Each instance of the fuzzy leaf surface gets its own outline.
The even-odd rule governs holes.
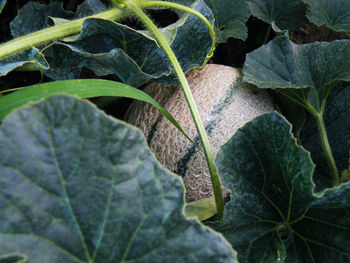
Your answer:
[[[307,21],[305,15],[306,11],[306,7],[304,3],[300,0],[246,0],[249,4],[251,11],[252,15],[260,19],[269,24],[273,23],[276,24],[279,29],[284,30],[295,29],[303,25]]]
[[[247,28],[245,24],[248,19],[250,15],[250,10],[248,5],[245,1],[241,0],[205,0],[205,2],[212,11],[215,19],[215,24],[217,42],[226,42],[227,38],[232,37],[244,40],[247,38]]]
[[[297,45],[290,41],[287,36],[282,36],[274,39],[267,44],[248,54],[243,69],[244,76],[243,80],[253,84],[261,88],[270,88],[275,89],[279,88],[281,93],[282,92],[304,106],[307,101],[319,112],[322,103],[337,82],[342,80],[346,81],[350,80],[350,40],[338,40],[331,42],[317,42],[309,44]]]
[[[300,263],[320,263],[333,262],[344,263],[350,261],[350,249],[348,245],[350,241],[350,183],[343,184],[337,188],[328,189],[321,194],[315,195],[312,179],[314,168],[310,155],[301,147],[297,144],[291,133],[291,126],[282,116],[275,112],[259,116],[239,130],[235,134],[221,149],[217,155],[216,162],[221,177],[225,186],[232,191],[232,198],[225,211],[225,216],[222,222],[210,223],[216,230],[222,232],[238,252],[239,262],[260,263],[295,262]]]
[[[8,254],[25,255],[29,262],[53,263],[58,262],[193,262],[235,262],[235,254],[231,247],[223,237],[202,225],[197,220],[187,220],[183,213],[184,200],[182,183],[180,179],[161,167],[146,145],[144,137],[139,130],[123,122],[108,117],[88,102],[64,95],[51,97],[18,110],[11,114],[4,120],[0,129],[0,255]]]
[[[350,1],[346,0],[302,0],[308,4],[307,13],[306,15],[311,22],[319,26],[324,25],[331,29],[335,31],[342,31],[350,33]]]

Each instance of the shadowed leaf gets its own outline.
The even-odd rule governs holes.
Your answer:
[[[346,0],[302,0],[308,4],[307,13],[306,15],[311,22],[319,26],[324,25],[331,29],[335,31],[340,31],[350,33],[350,1]]]
[[[305,15],[306,11],[306,7],[302,0],[246,0],[249,4],[251,11],[252,15],[260,19],[269,24],[275,23],[279,29],[284,30],[294,29],[298,28],[306,23],[306,19]]]
[[[49,68],[49,66],[45,58],[41,52],[36,48],[32,48],[32,49],[22,52],[8,58],[4,59],[0,61],[0,76],[4,76],[11,71],[17,69],[29,69],[33,71],[36,70],[45,70]]]
[[[122,81],[132,86],[137,87],[151,80],[156,80],[166,83],[173,83],[177,81],[169,61],[150,34],[142,30],[135,30],[127,26],[112,21],[100,19],[86,19],[82,26],[81,35],[76,35],[72,38],[66,38],[62,41],[54,41],[54,44],[46,48],[43,52],[50,66],[44,73],[51,78],[58,80],[78,78],[82,67],[90,68],[98,75],[116,74]],[[198,17],[183,12],[179,12],[180,19],[162,30],[185,72],[195,67],[201,67],[205,61],[212,45],[212,40],[206,25]],[[103,11],[99,0],[90,0],[83,3],[84,8],[78,8],[77,13],[65,12],[58,3],[47,6],[43,6],[38,3],[29,3],[20,10],[20,14],[11,24],[12,32],[15,37],[47,27],[47,21],[62,22],[59,18],[71,20],[85,15]],[[214,19],[210,10],[203,0],[192,0],[185,3],[201,13],[213,24]],[[29,16],[34,17],[29,24],[24,18]]]
[[[221,177],[225,186],[232,191],[232,200],[226,207],[224,221],[208,224],[224,234],[238,252],[238,260],[243,263],[273,263],[284,262],[307,263],[323,263],[330,262],[345,263],[350,261],[350,249],[348,245],[350,241],[350,183],[343,184],[336,188],[329,189],[320,194],[315,194],[312,179],[314,167],[309,154],[297,144],[291,133],[291,127],[279,113],[270,113],[258,117],[239,130],[221,149],[217,155],[216,162]]]
[[[212,11],[215,19],[214,26],[215,24],[217,42],[226,42],[227,38],[232,37],[244,40],[247,38],[247,28],[245,24],[248,19],[250,15],[249,7],[245,1],[241,0],[204,0],[205,2]]]

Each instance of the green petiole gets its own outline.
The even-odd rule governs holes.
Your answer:
[[[202,14],[197,11],[193,9],[176,3],[164,1],[146,1],[138,3],[138,6],[141,8],[156,7],[154,6],[163,7],[167,7],[176,9],[187,12],[196,16],[202,20],[206,25],[208,28],[213,41],[212,46],[204,63],[204,66],[207,62],[212,56],[214,52],[215,48],[215,33],[213,28],[210,23]]]
[[[340,182],[339,178],[339,174],[337,166],[330,146],[326,129],[325,124],[323,118],[323,112],[324,111],[318,112],[311,106],[306,109],[312,114],[312,116],[315,118],[317,125],[320,137],[321,144],[324,156],[329,167],[331,176],[332,184],[334,186],[338,186]]]
[[[148,30],[152,33],[159,45],[163,50],[166,54],[170,61],[178,78],[184,92],[185,97],[187,101],[196,126],[203,147],[207,162],[210,174],[213,187],[217,211],[218,218],[221,219],[223,218],[224,208],[224,203],[221,189],[221,185],[216,166],[215,167],[213,153],[211,149],[207,135],[197,107],[192,94],[184,73],[174,53],[164,37],[159,30],[147,15],[141,10],[140,6],[144,7],[144,3],[151,3],[151,1],[138,3],[131,0],[124,2],[126,6],[140,21],[144,23]],[[158,5],[158,1],[153,1],[156,2]],[[149,8],[152,5],[148,5]]]
[[[120,19],[127,14],[122,10],[117,8],[114,8],[107,11],[94,15],[72,21],[53,26],[42,30],[38,31],[19,37],[0,45],[0,60],[4,59],[13,55],[20,52],[35,46],[38,46],[45,43],[71,35],[79,33],[81,31],[81,27],[84,21],[89,18],[99,18],[109,20],[113,20]]]

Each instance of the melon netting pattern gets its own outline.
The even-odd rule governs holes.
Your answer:
[[[193,71],[186,75],[198,107],[211,144],[214,155],[218,152],[219,148],[233,135],[235,131],[247,122],[260,115],[274,110],[272,100],[264,90],[260,90],[250,85],[241,83],[240,76],[236,69],[221,65],[207,64],[202,71]],[[142,102],[133,102],[126,115],[125,120],[141,129],[149,140],[149,145],[159,161],[167,168],[174,172],[184,171],[183,178],[186,189],[186,202],[192,202],[213,195],[210,177],[204,153],[196,149],[194,153],[189,155],[189,151],[194,149],[193,145],[152,105]],[[164,85],[153,83],[146,87],[144,91],[150,95],[170,112],[187,134],[193,139],[199,138],[189,109],[181,88],[176,85]],[[179,162],[185,166],[179,168]]]

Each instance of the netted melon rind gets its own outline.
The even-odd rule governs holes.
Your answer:
[[[226,142],[235,132],[247,122],[260,115],[274,110],[272,100],[265,90],[258,89],[250,85],[242,83],[240,75],[237,69],[221,65],[207,64],[202,71],[193,71],[188,74],[187,78],[208,135],[214,155],[218,152],[220,146]],[[204,154],[196,149],[157,109],[149,104],[134,101],[126,114],[125,120],[141,129],[148,140],[149,145],[159,161],[168,169],[182,176],[186,189],[186,201],[190,202],[211,196],[212,192],[211,181]],[[181,88],[176,85],[165,85],[153,83],[145,87],[144,91],[150,95],[170,112],[190,137],[200,143],[191,114]]]

